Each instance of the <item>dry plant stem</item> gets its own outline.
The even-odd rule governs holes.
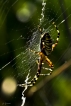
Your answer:
[[[31,96],[37,91],[41,88],[49,81],[55,77],[57,76],[64,71],[66,70],[64,69],[67,69],[71,64],[71,59],[65,63],[60,67],[53,72],[52,75],[48,76],[43,79],[44,80],[35,85],[30,88],[27,94],[27,96]]]

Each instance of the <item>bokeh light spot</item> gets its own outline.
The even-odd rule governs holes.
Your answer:
[[[3,83],[2,81],[2,86],[1,87],[2,91],[4,94],[9,95],[13,94],[16,90],[17,84],[14,78],[9,77],[9,78],[4,79]]]
[[[16,15],[19,21],[24,22],[30,21],[29,20],[32,16],[36,10],[36,6],[32,3],[31,2],[27,2],[23,4],[22,5],[18,10],[17,9]]]

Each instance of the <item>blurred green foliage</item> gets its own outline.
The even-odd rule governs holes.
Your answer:
[[[0,3],[0,68],[4,66],[5,64],[9,62],[19,54],[22,52],[25,52],[25,49],[23,48],[26,44],[27,40],[28,42],[27,37],[29,40],[31,36],[34,31],[33,29],[37,29],[37,27],[39,23],[39,19],[41,18],[42,4],[42,0],[1,0]],[[56,70],[57,67],[59,67],[64,63],[68,61],[71,57],[71,1],[69,0],[46,0],[45,16],[44,23],[44,24],[49,22],[52,18],[56,23],[56,25],[59,25],[58,29],[60,30],[60,39],[58,44],[56,48],[50,56],[51,61],[52,60]],[[60,74],[60,75],[53,79],[42,88],[33,95],[34,96],[29,97],[27,96],[27,100],[26,101],[25,106],[71,106],[71,69],[69,66],[69,68],[65,70],[66,71]],[[1,92],[0,93],[0,106],[21,106],[21,101],[22,103],[21,97],[23,88],[20,88],[18,87],[15,93],[9,97],[8,97]],[[14,77],[14,75],[18,76],[18,72],[20,74],[21,69],[19,70],[16,69],[16,65],[18,68],[22,60],[20,58],[23,58],[23,55],[20,56],[22,57],[18,58],[17,58],[10,64],[6,67],[4,69],[0,70],[0,86],[4,78],[9,76]],[[17,78],[16,79],[17,83],[25,82],[23,81],[26,74],[24,74],[24,76]],[[55,42],[56,36],[57,34],[55,29],[53,36]],[[38,84],[41,80],[44,80],[44,77],[40,78],[39,78]],[[50,25],[46,24],[45,28],[50,27],[48,26]],[[61,23],[63,19],[64,20],[66,21],[63,23]],[[28,88],[25,95],[26,95],[29,89]],[[6,103],[12,103],[10,104],[4,104]],[[23,40],[21,37],[21,36],[24,38]],[[24,65],[22,65],[22,67],[23,69]],[[14,67],[11,66],[15,65],[14,66]],[[43,24],[42,27],[44,26]]]

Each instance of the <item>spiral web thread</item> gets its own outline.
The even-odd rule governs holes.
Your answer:
[[[25,79],[25,87],[22,93],[22,102],[21,106],[24,106],[26,98],[25,96],[24,98],[24,93],[27,89],[28,88],[27,84],[29,79],[30,71],[31,70],[29,70],[27,75]],[[41,17],[39,20],[39,25],[43,25],[42,24],[44,20],[44,15],[45,7],[46,5],[45,0],[43,0],[42,4],[42,8]],[[66,21],[71,15],[71,14],[69,15],[64,19],[59,22],[58,27]],[[20,54],[17,56],[11,61],[4,66],[0,69],[1,70],[5,68],[7,66],[14,60],[22,54]],[[63,11],[61,15],[60,13],[59,17],[54,21],[58,22],[56,21],[59,20],[59,19],[62,15],[64,13],[65,13],[65,11],[69,10],[68,9],[67,7],[64,11],[64,12]],[[30,46],[32,47],[32,43],[30,41]],[[35,39],[33,36],[32,40]],[[71,28],[71,27],[69,28],[70,30]],[[33,45],[35,45],[35,41],[34,44]],[[13,6],[15,3],[12,5]],[[9,8],[9,10],[10,10],[10,9]],[[58,13],[58,12],[57,11],[57,13]],[[56,13],[56,15],[57,15],[57,14]],[[51,26],[50,25],[50,27],[51,27]],[[48,28],[48,30],[49,30],[49,29]],[[51,30],[52,30],[52,29],[51,28]],[[36,35],[36,34],[35,33],[35,35]],[[61,59],[61,58],[60,57],[60,59]],[[59,61],[59,60],[58,59],[58,61]],[[21,84],[20,83],[20,85],[21,85]]]

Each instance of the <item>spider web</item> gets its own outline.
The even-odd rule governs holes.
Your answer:
[[[71,44],[69,39],[71,39],[70,36],[70,31],[71,27],[70,22],[71,15],[70,10],[70,3],[66,1],[64,2],[67,4],[63,11],[63,9],[64,3],[62,3],[60,7],[59,2],[58,0],[55,7],[55,1],[48,1],[47,6],[44,6],[42,2],[41,4],[42,4],[39,9],[40,11],[42,8],[42,11],[36,13],[38,14],[37,18],[38,22],[36,24],[36,21],[32,19],[36,16],[30,18],[30,16],[27,17],[29,18],[24,18],[24,20],[23,21],[22,17],[23,16],[19,17],[19,11],[17,11],[18,4],[20,8],[22,5],[23,1],[21,0],[21,3],[19,0],[13,1],[10,2],[9,0],[3,1],[5,0],[1,0],[0,3],[1,6],[0,11],[1,17],[0,15],[1,22],[0,26],[1,34],[2,38],[1,37],[1,54],[0,56],[2,61],[7,60],[5,64],[5,62],[2,64],[1,65],[0,71],[2,76],[0,80],[2,81],[4,78],[10,76],[16,79],[18,84],[22,84],[25,82],[25,78],[26,79],[30,81],[33,78],[36,73],[37,69],[37,65],[36,61],[39,57],[39,56],[30,51],[29,52],[29,48],[32,50],[36,51],[40,51],[39,45],[40,43],[40,34],[38,30],[38,24],[40,25],[44,32],[49,32],[53,40],[54,43],[57,36],[57,33],[55,28],[52,24],[53,20],[55,22],[59,30],[61,35],[60,36],[60,40],[58,45],[51,55],[48,57],[52,60],[53,58],[53,62],[55,67],[59,66],[63,63],[69,60],[71,56],[70,55],[71,50],[70,46]],[[12,21],[11,17],[14,19],[12,16],[12,10],[14,10],[14,14],[17,13],[16,16],[19,21],[21,21],[21,23],[18,25],[16,25],[16,24],[20,22],[16,21],[16,23],[15,21],[16,19]],[[10,23],[7,24],[7,30],[4,34],[3,30],[3,26],[5,29],[5,22],[6,24],[8,20],[9,21],[12,23],[8,24]],[[5,34],[6,33],[6,40],[5,38],[4,40],[3,37]],[[57,51],[60,51],[60,53],[56,56]],[[30,19],[32,23],[32,26],[29,21]],[[4,75],[7,71],[8,74],[4,76]],[[2,50],[3,46],[6,49]],[[24,24],[24,26],[23,28],[22,21]],[[29,73],[28,79],[26,76],[28,75],[28,74]],[[36,8],[34,8],[34,11],[36,11]],[[25,32],[25,36],[23,32],[23,30]],[[45,64],[45,67],[47,67],[47,64]],[[26,0],[25,2],[24,6],[26,4]],[[65,23],[68,21],[68,24]],[[66,26],[66,25],[68,25],[67,29]],[[35,12],[31,14],[31,15],[35,13]],[[7,35],[8,33],[9,35],[8,37]],[[6,41],[6,43],[5,44],[5,39]],[[14,25],[13,22],[15,22]],[[27,22],[28,25],[26,25]],[[17,26],[15,28],[15,25]],[[2,43],[2,39],[3,39],[3,41]],[[38,3],[40,6],[39,2]],[[30,10],[31,12],[31,7]],[[44,11],[45,8],[45,13]],[[47,106],[46,103],[45,105]],[[19,4],[20,2],[20,6]],[[31,3],[30,5],[32,5]],[[16,9],[15,7],[16,5]],[[58,8],[59,6],[59,10]],[[39,14],[40,12],[40,16]],[[25,21],[26,23],[24,23]],[[33,27],[34,25],[34,29]],[[11,28],[11,32],[10,30]],[[45,73],[47,73],[46,71]],[[50,106],[50,104],[48,105]],[[10,59],[7,59],[8,58]]]

